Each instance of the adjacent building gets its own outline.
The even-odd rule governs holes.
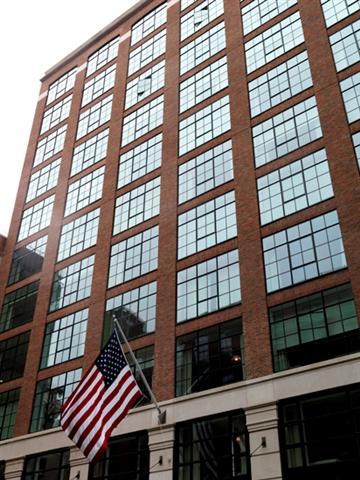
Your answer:
[[[360,468],[360,223],[359,219],[360,181],[360,0],[143,0],[44,74],[0,276],[0,479],[126,479],[177,480],[358,479]],[[117,314],[167,419],[158,426],[156,410],[146,397],[114,432],[105,457],[92,468],[59,428],[59,408],[75,387],[111,333],[113,313]]]

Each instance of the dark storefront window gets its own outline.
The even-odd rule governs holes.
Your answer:
[[[70,469],[69,460],[69,449],[56,451],[26,457],[23,471],[22,480],[33,480],[37,479],[46,480],[69,480]]]

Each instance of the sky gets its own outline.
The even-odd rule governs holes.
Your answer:
[[[1,64],[0,87],[0,216],[0,233],[7,236],[31,128],[40,89],[40,79],[46,71],[128,9],[138,2],[138,0],[63,0],[59,2],[52,2],[48,0],[19,0],[15,2],[6,2],[2,7],[0,22],[0,52]]]

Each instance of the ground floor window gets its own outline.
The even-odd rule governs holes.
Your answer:
[[[321,479],[332,480],[354,480],[359,478],[360,466],[360,383],[355,386],[333,390],[291,399],[281,402],[279,406],[279,423],[284,479],[295,480],[317,480]]]
[[[69,462],[69,449],[65,449],[63,450],[53,451],[36,455],[27,456],[25,459],[22,480],[69,480],[70,469]]]
[[[249,456],[248,436],[245,423],[245,417],[243,411],[237,411],[225,415],[208,417],[178,424],[176,428],[175,461],[175,480],[225,480],[236,479],[251,480]]]
[[[109,446],[104,455],[99,462],[90,467],[89,476],[89,480],[148,480],[149,476],[149,459],[148,436],[147,432],[138,432],[128,435],[114,438],[109,441]]]

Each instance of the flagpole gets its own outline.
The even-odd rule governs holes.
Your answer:
[[[163,425],[166,421],[166,411],[161,411],[160,407],[152,390],[143,372],[141,367],[138,362],[130,345],[125,335],[115,314],[113,314],[113,318],[115,327],[115,332],[120,344],[121,344],[121,340],[120,340],[118,332],[120,332],[122,338],[128,349],[130,355],[137,368],[143,382],[149,394],[151,399],[155,406],[158,412],[158,423]]]

